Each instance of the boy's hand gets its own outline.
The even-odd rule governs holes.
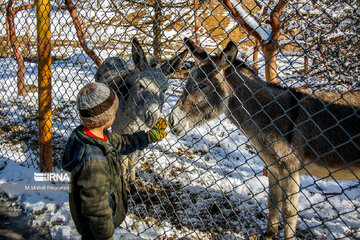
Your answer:
[[[167,128],[168,124],[165,118],[160,118],[156,124],[147,132],[149,143],[154,143],[161,140],[166,137],[168,133],[164,131]]]

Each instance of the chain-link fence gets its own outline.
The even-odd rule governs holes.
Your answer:
[[[244,1],[196,1],[134,0],[60,1],[50,1],[51,40],[51,85],[52,107],[52,159],[55,171],[60,171],[59,166],[67,139],[74,128],[80,124],[75,104],[78,90],[88,82],[110,80],[102,76],[118,67],[123,83],[117,82],[113,85],[123,97],[122,109],[117,118],[127,118],[127,125],[112,126],[118,132],[129,132],[139,129],[149,129],[156,112],[161,109],[161,116],[169,120],[172,133],[164,140],[139,153],[136,157],[134,182],[138,192],[129,199],[130,209],[123,227],[141,237],[153,239],[259,239],[265,232],[270,238],[279,230],[279,238],[292,236],[296,232],[296,237],[302,239],[360,238],[360,150],[359,45],[360,13],[358,1],[299,0],[295,1],[248,0]],[[1,1],[0,31],[0,106],[1,170],[14,163],[30,169],[39,169],[39,115],[38,50],[36,2],[29,1]],[[97,74],[100,65],[110,56],[115,58]],[[127,92],[124,83],[136,90]],[[299,172],[309,174],[298,179]],[[150,109],[154,102],[158,109]],[[283,8],[275,8],[283,3]]]

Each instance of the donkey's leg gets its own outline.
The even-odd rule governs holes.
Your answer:
[[[130,179],[131,182],[135,181],[136,177],[135,170],[135,165],[138,159],[136,158],[139,157],[135,153],[131,155],[129,163]]]
[[[131,194],[135,194],[137,193],[137,189],[135,184],[134,182],[136,178],[136,168],[135,166],[138,161],[138,153],[137,151],[129,155],[129,159],[128,163],[129,169],[129,182],[130,192]]]
[[[284,239],[295,239],[296,227],[297,219],[298,215],[297,214],[300,185],[300,175],[299,171],[295,171],[297,172],[289,173],[288,177],[281,181],[281,186],[285,193],[282,211],[284,223]]]
[[[278,227],[280,215],[280,211],[284,194],[279,184],[280,184],[278,180],[279,176],[279,170],[274,168],[273,169],[269,169],[268,180],[269,178],[269,194],[268,198],[269,216],[267,230],[265,234],[265,239],[269,240],[276,236],[278,231]]]
[[[128,181],[127,178],[127,177],[126,173],[129,160],[128,156],[123,156],[122,159],[122,171],[123,177],[126,183]]]

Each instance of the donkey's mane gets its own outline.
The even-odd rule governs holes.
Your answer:
[[[240,71],[242,70],[246,70],[254,77],[251,79],[257,79],[262,81],[257,74],[254,68],[247,64],[247,63],[240,59],[235,59],[233,63],[233,65],[236,69]],[[276,89],[282,90],[287,89],[291,89],[292,91],[296,91],[296,89],[294,89],[282,86],[278,84],[270,82],[265,82],[266,85],[271,88]]]

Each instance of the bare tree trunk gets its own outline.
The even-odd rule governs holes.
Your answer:
[[[162,10],[161,4],[161,0],[156,0],[155,3],[155,7],[154,5],[155,10],[153,22],[153,34],[154,32],[153,45],[154,57],[156,58],[157,62],[161,62],[161,50],[160,46],[161,42],[161,27],[160,29],[161,24]]]
[[[267,82],[278,83],[277,72],[277,63],[276,54],[278,51],[278,43],[276,42],[269,42],[271,43],[264,44],[262,48],[263,48],[263,53],[265,60],[265,77]]]
[[[308,51],[307,53],[308,49],[307,50],[308,46],[307,40],[308,42],[308,36],[306,31],[305,29],[304,38],[304,48],[306,49],[304,55],[304,70],[306,79],[307,79],[307,75],[309,67],[307,66],[309,66]]]
[[[281,33],[280,22],[279,18],[282,11],[287,4],[289,0],[279,0],[277,4],[272,12],[270,16],[270,20],[272,28],[271,38],[265,43],[258,32],[250,26],[248,24],[241,16],[237,11],[229,0],[218,0],[224,4],[231,13],[232,16],[239,22],[241,27],[250,35],[254,36],[260,42],[265,59],[266,59],[265,70],[266,81],[276,83],[278,83],[277,72],[277,67],[276,54],[278,51],[278,40]]]
[[[10,34],[11,36],[10,31],[10,29],[8,20],[6,20],[6,30],[7,36],[6,34],[6,39],[9,43],[10,39]]]
[[[321,57],[324,64],[327,75],[329,78],[330,79],[331,79],[331,75],[329,70],[328,65],[327,63],[325,53],[326,55],[325,51],[322,51],[322,47],[321,46],[322,42],[319,42],[318,47],[317,45],[317,50],[320,54]]]
[[[255,39],[255,43],[253,57],[253,63],[254,61],[253,67],[257,74],[258,72],[258,66],[257,59],[258,61],[258,56],[260,49],[259,50],[260,46],[260,41],[257,39]]]
[[[280,15],[283,9],[284,9],[288,2],[288,0],[279,0],[279,1],[272,12],[270,16],[270,20],[272,29],[271,37],[271,41],[263,46],[263,52],[267,62],[265,66],[266,80],[267,81],[275,83],[278,83],[277,70],[277,66],[276,53],[278,52],[279,48],[279,38],[282,32],[280,26],[281,24],[280,19]]]
[[[81,24],[76,12],[75,7],[71,0],[65,0],[65,3],[72,18],[74,23],[78,39],[79,39],[80,45],[84,50],[87,55],[94,61],[97,66],[100,66],[102,63],[101,59],[95,54],[94,50],[88,48],[84,39],[84,34],[81,27]]]
[[[12,7],[14,0],[10,0],[7,7],[7,17],[8,33],[11,45],[13,49],[15,57],[16,57],[18,64],[17,82],[18,94],[20,96],[25,96],[26,92],[25,93],[24,83],[24,79],[25,69],[24,60],[20,50],[16,35],[14,20],[15,15],[15,11],[13,11]]]
[[[30,25],[29,21],[30,19],[30,15],[28,11],[26,11],[25,18],[25,33],[26,35],[25,40],[25,44],[26,48],[24,52],[25,56],[28,57],[30,56],[31,50],[31,43],[30,45],[31,40],[30,29]]]
[[[200,21],[197,14],[199,6],[199,0],[194,0],[194,10],[195,8],[194,15],[194,24],[195,22],[194,31],[195,39],[197,44],[200,44],[200,35],[199,31],[200,25]]]
[[[255,43],[253,57],[253,63],[254,61],[253,67],[257,74],[258,74],[258,65],[257,60],[258,62],[258,57],[260,49],[261,43],[256,37],[255,39]],[[273,1],[269,1],[268,6],[267,4],[263,9],[260,3],[256,0],[255,1],[256,5],[260,8],[260,10],[262,9],[262,12],[260,12],[259,17],[259,21],[261,24],[265,17],[269,7],[269,4]]]

